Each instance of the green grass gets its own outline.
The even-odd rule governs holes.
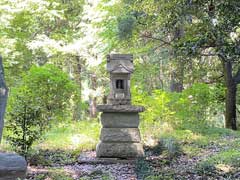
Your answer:
[[[168,166],[169,162],[175,159],[180,155],[186,155],[190,158],[197,157],[197,159],[206,153],[214,154],[194,164],[196,172],[200,175],[204,174],[206,175],[213,174],[209,176],[220,173],[226,173],[226,177],[232,177],[239,170],[240,164],[240,132],[227,129],[210,127],[202,124],[189,125],[174,127],[166,123],[154,122],[156,123],[149,123],[143,120],[140,124],[140,130],[144,145],[150,147],[149,150],[150,150],[161,158],[161,165],[163,168]],[[68,164],[72,164],[76,162],[79,155],[82,151],[95,150],[97,143],[99,142],[99,138],[101,126],[99,122],[96,120],[74,121],[68,121],[56,124],[44,135],[42,139],[34,143],[32,150],[29,154],[28,161],[31,165],[47,167],[48,168],[52,166],[48,172],[37,175],[35,179],[39,179],[39,180],[48,178],[53,179],[71,179],[70,175],[61,169],[55,169],[52,167],[62,166]],[[172,179],[175,175],[175,171],[167,169],[160,171],[156,174],[153,172],[148,164],[150,162],[144,161],[138,161],[136,171],[139,177],[143,177],[146,179]],[[107,180],[112,179],[112,175],[97,171],[94,173],[83,177],[80,179],[91,179],[94,177],[100,177]],[[2,147],[6,150],[11,150],[11,148],[5,140]],[[212,151],[217,149],[217,151],[213,152]]]
[[[28,152],[27,157],[28,162],[32,165],[38,165],[49,166],[69,164],[76,162],[77,158],[82,151],[95,150],[97,144],[99,140],[100,124],[95,118],[94,120],[78,121],[68,121],[56,124],[42,137],[42,139],[35,142],[34,143],[31,150]],[[6,152],[13,152],[12,148],[4,138],[1,147],[0,147],[2,151]]]
[[[220,152],[215,155],[211,156],[206,159],[202,161],[197,165],[197,169],[202,172],[206,172],[216,170],[227,172],[231,172],[230,171],[240,167],[240,153],[239,149],[231,149],[227,150],[224,150]]]
[[[68,174],[63,170],[65,169],[59,168],[48,168],[48,169],[41,173],[37,174],[34,175],[34,180],[47,180],[45,179],[54,180],[73,180],[73,178]]]
[[[33,149],[42,150],[53,150],[72,151],[76,150],[81,151],[90,150],[94,150],[99,140],[99,135],[101,127],[100,123],[95,119],[94,120],[78,121],[68,121],[52,125],[52,127],[41,139],[33,143]],[[5,151],[12,152],[13,150],[6,140],[6,134],[5,134],[0,147],[1,151]]]
[[[52,128],[49,132],[46,133],[42,140],[35,143],[33,147],[38,149],[59,150],[94,150],[99,139],[100,126],[99,122],[96,121],[98,120],[91,120],[89,121],[72,121],[61,123]]]
[[[213,144],[222,147],[240,148],[240,131],[234,131],[229,129],[212,127],[200,123],[192,124],[188,124],[180,126],[175,128],[170,125],[166,123],[159,123],[155,122],[154,124],[148,124],[147,122],[143,122],[140,127],[142,133],[143,139],[144,144],[148,146],[158,146],[161,139],[167,139],[172,138],[176,140],[181,146],[182,152],[190,157],[196,156],[200,154],[204,149]]]

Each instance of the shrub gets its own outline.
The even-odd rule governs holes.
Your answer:
[[[23,76],[23,80],[18,87],[12,89],[10,93],[10,97],[8,105],[6,127],[8,130],[8,139],[18,153],[25,155],[35,140],[39,139],[43,133],[47,130],[50,124],[50,120],[66,112],[68,101],[74,92],[74,84],[69,80],[68,75],[52,65],[46,65],[41,67],[32,67],[28,73]]]
[[[149,95],[139,90],[134,87],[132,89],[133,99],[133,103],[136,104],[142,105],[147,109],[142,115],[144,120],[151,124],[158,122],[164,123],[166,122],[174,126],[178,126],[187,123],[198,123],[209,124],[212,120],[206,118],[215,116],[216,109],[223,108],[222,104],[218,102],[218,98],[216,98],[215,92],[219,92],[217,93],[220,94],[224,92],[222,88],[215,87],[211,87],[205,84],[194,84],[193,86],[187,89],[180,93],[172,92],[168,92],[161,90],[154,90],[151,95]],[[216,124],[214,121],[212,124]]]

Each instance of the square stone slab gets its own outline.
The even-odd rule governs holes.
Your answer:
[[[100,140],[103,142],[139,142],[141,141],[139,129],[137,128],[102,128],[101,131]]]
[[[143,147],[141,143],[109,143],[101,142],[97,145],[96,155],[100,158],[109,158],[107,157],[114,158],[133,158],[142,157],[144,156],[144,152]]]
[[[120,159],[122,158],[97,158],[96,156],[96,152],[94,151],[87,151],[89,152],[85,152],[81,153],[78,159],[78,163],[81,164],[89,164],[93,165],[100,164],[119,164],[117,163],[126,164],[135,164],[137,160],[136,158]]]
[[[106,128],[138,128],[139,124],[139,115],[136,111],[136,113],[130,112],[132,113],[119,113],[115,112],[113,113],[109,112],[105,112],[101,114],[101,122],[103,127]]]

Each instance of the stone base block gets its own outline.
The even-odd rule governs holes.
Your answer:
[[[0,153],[0,180],[15,180],[19,178],[22,179],[24,179],[26,175],[27,165],[27,164],[24,158],[16,154],[2,153]]]
[[[139,125],[139,117],[138,113],[105,113],[105,112],[101,114],[101,122],[103,127],[108,128],[137,128]]]
[[[102,158],[108,158],[108,157],[112,158],[116,157],[117,158],[131,158],[142,157],[144,156],[144,152],[143,147],[141,143],[109,143],[101,142],[97,145],[97,149],[96,153],[97,157]]]
[[[103,128],[101,129],[101,133],[100,140],[103,142],[133,142],[139,142],[141,141],[139,129],[137,128]]]

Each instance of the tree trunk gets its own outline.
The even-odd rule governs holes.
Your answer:
[[[74,102],[73,116],[73,120],[77,120],[81,119],[82,115],[80,114],[82,114],[82,110],[80,106],[82,99],[82,65],[83,61],[82,63],[80,56],[75,56],[76,64],[75,66],[74,64],[74,74],[75,80],[77,83],[79,87],[79,94],[78,99],[75,99]]]
[[[4,123],[4,116],[6,108],[7,102],[8,92],[8,88],[6,86],[4,76],[4,71],[2,62],[2,58],[0,55],[0,141],[1,143],[2,134]]]
[[[77,65],[76,70],[76,78],[79,86],[80,92],[80,100],[81,102],[81,98],[82,84],[82,66],[81,61],[79,56],[76,56],[76,61]]]
[[[171,92],[182,92],[183,90],[183,83],[184,75],[185,61],[181,58],[183,57],[179,57],[174,53],[173,52],[174,58],[177,62],[177,69],[172,72],[172,76],[170,88]],[[174,33],[174,38],[179,40],[180,39],[184,36],[184,31],[183,26],[179,25],[175,30]]]
[[[226,128],[233,129],[233,130],[237,130],[236,117],[236,96],[237,88],[236,84],[232,84],[234,85],[227,87],[226,92],[226,100],[225,104],[226,108],[225,117],[225,124]]]
[[[94,74],[92,75],[91,76],[91,90],[92,88],[94,90],[94,94],[91,94],[89,98],[89,107],[90,117],[92,118],[96,118],[97,116],[97,107],[96,109],[97,104],[97,100],[95,92],[97,88],[97,78],[95,74]]]
[[[183,88],[183,81],[180,80],[179,82],[179,78],[177,81],[176,78],[177,80],[176,76],[177,76],[174,71],[173,73],[172,71],[171,78],[170,91],[173,92],[182,92]]]
[[[236,109],[236,100],[237,84],[234,79],[232,75],[232,62],[228,61],[224,62],[223,63],[224,73],[226,86],[225,105],[225,127],[230,129],[237,130],[237,126]]]

